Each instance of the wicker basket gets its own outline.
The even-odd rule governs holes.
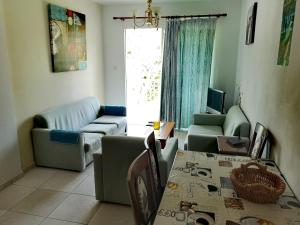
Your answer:
[[[231,181],[238,196],[247,200],[257,203],[274,203],[278,198],[285,190],[286,186],[282,179],[277,175],[267,171],[267,167],[254,162],[251,162],[245,165],[242,164],[240,168],[233,169],[230,176]],[[248,168],[251,166],[255,166],[258,168]]]

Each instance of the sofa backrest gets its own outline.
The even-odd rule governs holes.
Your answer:
[[[226,116],[225,123],[224,121],[223,127],[224,135],[227,136],[236,136],[249,137],[250,128],[250,124],[246,117],[239,106],[232,106],[228,112]]]
[[[96,119],[99,112],[100,107],[100,103],[96,97],[88,97],[81,100],[68,104],[57,107],[46,111],[39,114],[34,117],[34,126],[37,128],[44,128],[53,129],[68,130],[77,131],[84,126],[88,125],[91,122]]]

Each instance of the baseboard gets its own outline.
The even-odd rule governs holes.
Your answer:
[[[20,174],[13,178],[1,185],[0,186],[0,191],[4,190],[6,188],[11,185],[19,179],[23,177],[25,173],[35,167],[35,165],[31,165],[33,166],[30,166],[25,169],[23,169],[23,170]]]

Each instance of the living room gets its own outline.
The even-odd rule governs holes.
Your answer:
[[[18,183],[17,179],[25,177],[23,173],[30,172],[35,166],[35,160],[31,134],[34,116],[49,109],[74,102],[89,96],[96,96],[102,105],[126,105],[125,47],[124,30],[133,28],[133,20],[113,20],[113,16],[132,16],[134,12],[142,15],[146,7],[146,1],[122,2],[75,0],[77,1],[39,0],[21,1],[15,0],[0,0],[0,59],[1,63],[0,98],[1,123],[0,136],[0,188],[5,194],[0,195],[0,224],[109,224],[109,217],[116,218],[110,224],[120,224],[125,217],[129,224],[133,222],[131,209],[109,205],[101,208],[93,195],[83,201],[84,195],[76,196],[73,192],[80,192],[80,185],[84,180],[88,186],[94,186],[92,179],[94,169],[89,167],[79,177],[64,171],[60,179],[69,179],[73,199],[64,195],[66,189],[53,206],[43,214],[27,212],[17,205],[37,189],[37,185],[45,184],[56,171],[46,170],[41,174],[32,174],[30,179]],[[300,196],[300,179],[296,172],[300,170],[298,143],[299,124],[298,120],[300,92],[297,86],[300,81],[300,67],[296,60],[300,56],[299,37],[299,4],[297,4],[291,46],[289,65],[285,66],[277,65],[282,21],[283,0],[273,1],[254,0],[198,1],[153,1],[153,8],[159,8],[161,16],[227,13],[227,16],[218,18],[216,28],[211,86],[226,92],[225,110],[240,102],[242,110],[251,124],[251,136],[258,121],[269,130],[271,155],[292,188],[296,196]],[[87,66],[86,70],[52,73],[48,13],[47,7],[49,3],[85,14],[86,20]],[[256,1],[258,3],[254,44],[245,45],[248,10]],[[77,220],[68,219],[63,213],[65,205],[76,205],[75,201],[86,202],[82,204],[92,211]],[[5,188],[14,182],[15,188],[5,192]],[[160,23],[163,29],[166,21],[161,18]],[[25,185],[36,181],[36,185]],[[53,181],[48,187],[57,184]]]

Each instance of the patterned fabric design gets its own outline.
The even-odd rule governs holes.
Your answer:
[[[144,224],[148,224],[147,223],[151,215],[150,207],[148,199],[148,194],[146,185],[144,180],[142,176],[139,176],[137,179],[137,188],[139,199],[139,207],[142,213],[141,214],[142,218],[143,217]]]

